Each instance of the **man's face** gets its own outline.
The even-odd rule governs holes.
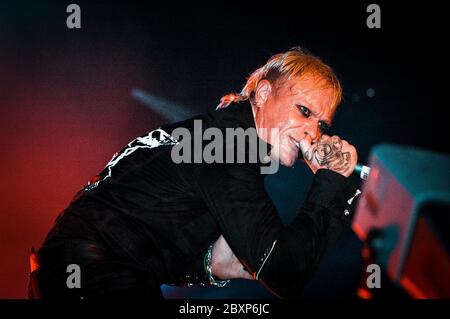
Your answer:
[[[314,143],[318,141],[320,137],[331,124],[335,109],[332,105],[333,102],[334,92],[332,88],[322,89],[316,80],[309,77],[298,78],[298,76],[284,82],[277,90],[272,84],[269,90],[271,92],[264,97],[264,91],[260,92],[256,91],[256,101],[259,107],[255,107],[255,119],[258,130],[261,128],[266,128],[269,133],[273,128],[278,129],[272,132],[272,136],[268,133],[260,137],[272,145],[272,156],[279,159],[281,164],[289,167],[293,166],[298,157],[299,148],[297,146],[302,139],[307,138]]]

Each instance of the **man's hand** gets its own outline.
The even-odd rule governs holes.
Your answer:
[[[253,279],[250,273],[245,270],[243,266],[234,254],[223,236],[220,236],[218,240],[214,244],[212,255],[212,271],[213,275],[223,280],[240,278],[245,279]]]
[[[346,141],[341,139],[337,136],[322,135],[317,143],[311,144],[311,139],[308,135],[300,141],[300,148],[303,154],[305,160],[314,173],[319,169],[323,168],[332,170],[341,174],[347,177],[351,175],[357,163],[357,153],[355,147],[350,144]]]

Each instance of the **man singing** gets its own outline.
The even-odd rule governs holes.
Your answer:
[[[180,122],[163,126],[134,140],[114,156],[101,173],[93,178],[74,198],[70,205],[60,214],[37,254],[40,267],[31,274],[30,295],[35,298],[161,297],[160,284],[190,285],[199,283],[222,286],[231,278],[256,279],[277,296],[284,298],[296,298],[319,264],[322,256],[344,227],[350,224],[353,211],[347,201],[355,195],[356,189],[348,179],[357,162],[357,152],[353,146],[338,137],[326,135],[341,99],[341,85],[331,69],[318,58],[299,48],[294,48],[286,52],[274,55],[266,64],[252,73],[241,92],[224,96],[217,110]],[[299,153],[315,175],[305,201],[292,222],[288,226],[283,225],[276,209],[265,190],[263,169],[275,163],[291,167],[299,157]],[[217,161],[199,160],[207,149],[192,147],[193,154],[175,160],[175,155],[180,155],[180,146],[194,145],[196,138],[212,128],[226,135],[228,129],[255,131],[256,139],[247,138],[245,144],[227,145]],[[80,266],[81,282],[78,288],[69,288],[67,282],[67,267],[70,263]],[[256,143],[258,151],[265,148],[266,152],[255,161],[248,160]],[[232,152],[245,153],[244,160],[236,160]],[[181,130],[192,134],[180,138]]]

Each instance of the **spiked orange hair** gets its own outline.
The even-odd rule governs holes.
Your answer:
[[[311,76],[317,80],[318,88],[333,88],[334,93],[333,108],[338,106],[342,97],[342,87],[333,70],[320,59],[300,47],[295,47],[284,53],[280,53],[273,56],[268,60],[266,64],[254,71],[247,80],[245,85],[240,93],[231,93],[222,97],[217,109],[227,107],[230,103],[242,101],[253,98],[254,91],[261,80],[266,79],[276,86],[284,80],[288,80],[293,77]]]

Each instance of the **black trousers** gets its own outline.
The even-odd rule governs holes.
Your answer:
[[[122,257],[116,256],[109,251],[105,246],[96,241],[77,239],[55,239],[45,243],[37,252],[39,267],[30,274],[28,293],[30,298],[35,299],[78,299],[109,298],[146,298],[159,299],[163,298],[160,288],[160,284],[156,282],[151,271],[140,269]]]

